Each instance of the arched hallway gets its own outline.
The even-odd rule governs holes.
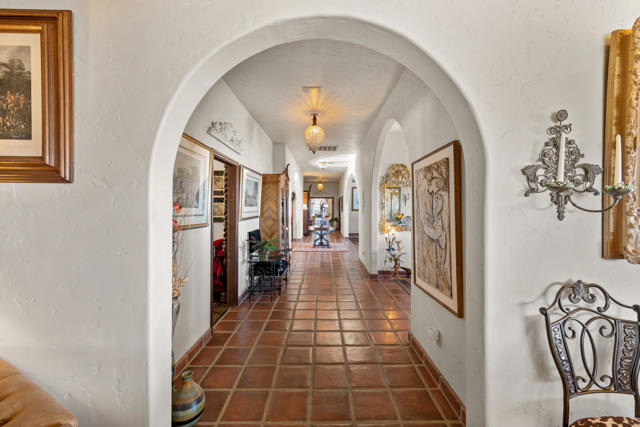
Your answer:
[[[287,422],[308,424],[382,422],[439,422],[428,425],[460,426],[464,411],[434,366],[409,345],[410,296],[407,289],[393,280],[370,279],[362,267],[354,244],[334,232],[332,244],[345,244],[340,251],[325,249],[313,252],[294,249],[291,276],[281,295],[273,298],[267,295],[255,298],[228,312],[214,328],[212,339],[190,361],[190,366],[206,393],[206,409],[198,425],[239,422],[249,425]]]

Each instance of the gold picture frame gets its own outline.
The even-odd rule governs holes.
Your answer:
[[[213,163],[213,149],[187,134],[183,134],[176,155],[173,176],[173,203],[178,202],[182,208],[181,212],[175,215],[183,229],[189,229],[205,227],[209,225],[209,219],[211,215],[211,182]]]
[[[73,101],[72,38],[72,12],[67,10],[22,10],[0,9],[0,62],[7,64],[0,73],[0,182],[32,182],[71,183],[73,179]]]
[[[615,208],[603,213],[603,257],[609,259],[625,259],[632,264],[640,264],[640,198],[637,190],[640,184],[640,159],[639,155],[640,145],[640,17],[634,24],[632,30],[617,30],[610,35],[608,64],[604,145],[604,171],[603,182],[613,182],[615,155],[615,138],[618,134],[622,136],[623,182],[634,185],[637,189],[621,200]],[[603,208],[610,201],[603,198]]]

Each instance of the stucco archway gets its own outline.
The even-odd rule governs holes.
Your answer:
[[[460,139],[480,153],[477,161],[482,163],[482,183],[478,189],[483,211],[484,203],[484,173],[485,153],[479,128],[470,106],[460,90],[445,71],[425,52],[400,33],[376,24],[349,17],[327,16],[302,18],[279,22],[250,31],[211,52],[185,77],[168,105],[157,133],[152,154],[149,182],[149,226],[147,347],[148,423],[154,426],[168,426],[170,418],[170,401],[171,297],[170,271],[171,247],[171,196],[173,163],[181,134],[191,114],[210,87],[228,71],[247,58],[276,45],[307,39],[327,39],[352,43],[366,47],[393,58],[410,70],[430,87],[446,108],[460,134]],[[473,407],[467,406],[467,413],[484,417],[484,397],[474,397]],[[370,230],[372,226],[361,219],[360,230]],[[356,182],[363,183],[365,178],[355,173]],[[358,187],[361,196],[365,191],[364,187]],[[370,242],[361,240],[361,244],[370,246]],[[481,278],[485,274],[479,270]]]

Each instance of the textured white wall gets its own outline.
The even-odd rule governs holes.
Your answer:
[[[561,388],[550,363],[537,310],[550,283],[577,277],[604,283],[622,300],[635,301],[638,268],[623,262],[600,259],[600,215],[570,212],[563,224],[556,220],[545,196],[524,199],[521,167],[534,160],[554,110],[568,108],[574,136],[591,162],[601,160],[605,35],[617,28],[629,28],[640,11],[636,0],[504,2],[437,1],[327,0],[321,3],[286,0],[213,3],[205,0],[186,2],[70,0],[3,0],[3,8],[69,8],[74,11],[75,177],[74,184],[0,184],[0,230],[0,352],[79,416],[82,426],[168,426],[170,323],[169,279],[170,175],[179,135],[198,101],[215,81],[240,61],[263,48],[301,38],[323,37],[360,42],[397,59],[427,82],[449,112],[463,144],[480,144],[475,118],[481,127],[485,148],[465,146],[465,180],[482,186],[473,204],[485,207],[486,223],[471,232],[485,247],[472,255],[483,268],[466,282],[467,301],[486,311],[472,346],[467,338],[465,352],[477,357],[465,366],[468,426],[559,425]],[[606,405],[593,403],[574,415],[602,412]],[[629,406],[607,406],[607,412],[631,414]],[[407,38],[438,62],[431,62],[406,43]],[[487,170],[470,168],[470,163],[487,161]],[[585,200],[599,206],[599,198]]]
[[[374,153],[368,163],[362,162],[360,170],[364,177],[363,182],[373,184],[363,190],[369,194],[373,204],[369,209],[361,210],[361,217],[366,224],[371,217],[371,273],[383,268],[384,256],[384,237],[378,232],[380,199],[378,184],[391,162],[401,161],[409,165],[420,157],[457,138],[457,132],[449,115],[433,92],[410,71],[405,71],[375,120],[360,149],[362,153]],[[466,319],[458,319],[414,285],[412,289],[412,332],[434,361],[462,400],[466,403],[474,393],[467,393],[467,381],[476,381],[476,375],[467,376],[466,362],[471,363],[477,356],[467,351],[467,340],[475,340],[482,312],[475,309],[467,310]],[[483,249],[471,230],[482,228],[482,223],[478,221],[478,209],[469,198],[462,197],[466,212],[463,233],[465,244],[464,258],[465,262],[465,306],[473,305],[479,293],[477,279],[473,277],[478,271],[479,254]],[[473,173],[462,174],[470,177],[482,163],[474,161],[475,147],[462,144],[465,155],[464,167]],[[393,137],[387,140],[396,121],[402,130],[402,140]],[[429,339],[429,329],[440,332],[442,339],[439,344]],[[411,244],[410,233],[402,233],[401,239],[407,246]],[[466,181],[467,188],[473,188],[479,184]],[[406,260],[413,270],[413,259],[409,257]],[[464,192],[469,197],[473,197],[475,192]],[[364,246],[361,232],[361,254]]]
[[[223,80],[219,80],[202,99],[185,128],[185,133],[226,156],[261,173],[272,173],[272,165],[263,159],[272,159],[273,145],[270,139]],[[210,278],[211,260],[210,256],[211,228],[209,226],[184,231],[184,265],[189,268],[188,281],[185,285],[180,297],[181,307],[173,341],[176,360],[183,356],[196,341],[210,326]],[[243,144],[242,154],[236,153],[214,138],[206,133],[212,120],[228,121],[232,122]],[[258,227],[258,218],[239,222],[239,256],[241,261],[238,278],[239,296],[247,288],[245,241],[247,232]]]
[[[303,234],[302,223],[302,208],[303,178],[302,171],[288,146],[283,143],[274,143],[273,160],[273,168],[276,173],[282,172],[288,163],[289,165],[289,201],[291,201],[291,196],[295,191],[296,197],[292,205],[290,202],[290,214],[293,214],[293,229],[289,232],[292,239],[301,239]]]
[[[273,164],[273,144],[269,137],[246,109],[224,81],[220,79],[207,93],[194,111],[185,128],[185,133],[212,147],[214,151],[219,152],[229,158],[262,174],[280,172],[282,170],[274,171]],[[242,295],[248,285],[246,257],[246,245],[247,233],[259,227],[259,218],[240,221],[238,232],[239,263],[238,286],[238,294]],[[206,132],[212,120],[228,121],[233,123],[243,144],[242,154],[237,153],[230,149]],[[209,277],[209,265],[199,261],[198,265],[201,270],[200,275],[208,281]],[[194,343],[198,336],[193,330],[189,337],[184,339],[185,350]],[[196,229],[201,233],[209,234],[209,228]],[[201,244],[198,247],[201,252],[209,249]],[[201,329],[200,336],[205,331]]]
[[[380,208],[381,202],[381,197],[379,189],[379,185],[390,167],[396,163],[402,163],[411,169],[411,160],[409,154],[408,147],[403,134],[401,130],[391,130],[386,137],[381,135],[383,147],[382,152],[378,160],[377,178],[372,182],[378,185],[378,190],[374,185],[372,195],[373,202],[371,215],[375,220],[376,227],[378,227],[382,219],[382,212]],[[400,265],[407,267],[411,267],[412,261],[412,231],[397,231],[396,236],[402,247],[405,254]],[[386,255],[385,249],[386,247],[385,235],[377,231],[377,270],[391,270],[393,264],[388,260],[385,265]],[[405,204],[402,200],[402,208],[405,215],[412,216],[412,202],[410,198]],[[420,95],[420,90],[416,92]]]

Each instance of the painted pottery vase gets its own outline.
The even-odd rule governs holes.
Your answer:
[[[200,385],[196,384],[193,380],[193,371],[189,369],[182,373],[182,385],[173,390],[172,399],[172,426],[178,426],[187,427],[194,426],[200,418],[203,412],[205,405],[205,394]]]

